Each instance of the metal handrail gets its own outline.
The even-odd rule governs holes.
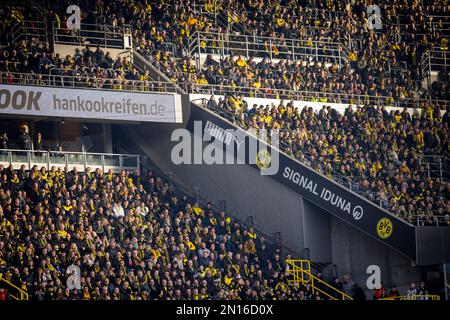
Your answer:
[[[337,60],[341,66],[348,61],[348,50],[345,50],[341,43],[331,41],[301,40],[296,39],[256,36],[224,34],[225,33],[205,32],[197,31],[194,36],[194,43],[196,43],[198,51],[198,58],[201,53],[219,53],[224,56],[230,53],[243,55],[247,57],[270,57],[270,59],[281,57],[287,57],[295,62],[301,57],[309,58],[314,57],[318,61],[324,58]],[[189,49],[192,58],[192,52],[197,53],[194,47]],[[217,42],[218,46],[213,44]]]
[[[86,152],[68,151],[64,151],[52,150],[48,151],[44,150],[32,150],[12,149],[0,149],[0,152],[5,152],[3,151],[10,152],[19,152],[46,153],[53,153],[70,154],[74,154],[78,155],[82,154],[91,155],[105,156],[126,157],[139,157],[139,155],[130,154],[118,153],[106,153]]]
[[[426,167],[428,174],[429,179],[431,177],[433,173],[438,173],[432,176],[438,176],[441,180],[445,180],[446,178],[443,173],[450,169],[450,160],[449,158],[444,156],[434,155],[424,154],[426,155],[422,155],[418,156],[420,165]]]
[[[25,20],[20,23],[18,23],[11,28],[12,39],[12,43],[16,43],[20,40],[26,40],[27,42],[33,39],[44,41],[48,41],[48,32],[47,27],[44,21]]]
[[[33,86],[62,87],[68,88],[106,90],[130,92],[147,92],[170,93],[176,93],[176,86],[174,82],[156,81],[147,81],[110,78],[102,78],[82,76],[75,76],[48,74],[21,73],[9,72],[0,72],[0,84],[13,84]]]
[[[148,70],[152,76],[155,81],[161,82],[172,83],[175,89],[175,92],[178,93],[187,94],[185,89],[181,83],[173,82],[169,79],[167,75],[160,69],[159,69],[158,65],[155,60],[150,59],[150,57],[146,55],[141,55],[138,51],[133,51],[134,60],[137,67],[139,65],[141,70]]]
[[[426,103],[441,105],[441,109],[445,110],[447,106],[450,106],[450,101],[446,100],[426,99],[419,99],[411,98],[397,99],[387,96],[377,96],[342,93],[320,92],[293,90],[270,88],[261,88],[237,86],[216,85],[208,84],[198,84],[194,83],[192,85],[192,93],[215,95],[243,95],[247,97],[274,99],[297,100],[304,101],[330,103],[344,103],[360,105],[366,104],[417,108]]]
[[[20,295],[18,296],[14,295],[10,293],[8,294],[15,300],[29,300],[29,294],[24,290],[18,287],[9,281],[3,278],[2,274],[0,272],[0,282],[4,282],[5,283],[9,286],[13,288],[18,291]]]
[[[307,40],[302,40],[289,38],[271,37],[251,35],[241,35],[227,34],[230,37],[234,37],[238,38],[240,37],[249,39],[253,39],[254,40],[249,42],[258,43],[263,43],[270,40],[274,41],[274,43],[281,42],[286,42],[299,43],[309,41]],[[197,33],[200,37],[203,36],[205,37],[209,35],[214,35],[218,36],[226,34],[225,33],[212,32],[198,31]],[[340,42],[328,41],[324,41],[310,40],[314,43],[316,43],[324,45],[329,44],[333,44],[337,46],[342,44]]]
[[[432,71],[442,71],[447,72],[450,66],[450,51],[445,51],[438,47],[432,47],[426,51],[421,55],[420,68],[422,79],[425,79],[428,91],[430,91],[432,83],[431,74],[432,76]],[[432,94],[431,91],[429,94],[431,99]]]
[[[132,26],[130,25],[115,26],[111,25],[91,24],[81,23],[80,30],[70,30],[65,27],[58,27],[55,21],[53,23],[53,40],[54,44],[81,45],[85,45],[85,40],[89,40],[91,44],[100,46],[106,48],[130,49],[132,48],[125,45],[125,38],[126,36],[130,37],[130,46],[132,46],[133,42],[131,38],[132,30]]]
[[[105,153],[80,152],[68,151],[60,151],[30,150],[8,149],[0,149],[0,163],[5,162],[11,165],[18,162],[23,164],[27,164],[29,169],[34,165],[45,165],[48,171],[53,166],[63,165],[68,167],[71,165],[71,161],[77,159],[76,165],[81,165],[85,171],[91,165],[95,165],[105,171],[105,167],[114,168],[121,170],[123,169],[140,171],[140,155]],[[131,166],[124,166],[124,159],[135,159],[135,165]],[[119,165],[107,165],[105,160],[110,158],[115,158]],[[21,159],[15,160],[14,155],[24,156],[26,153],[26,163]],[[92,163],[92,158],[99,158],[98,163]],[[3,160],[6,153],[7,159],[6,161]],[[60,161],[51,161],[54,159],[58,159],[59,157]],[[83,162],[79,162],[81,158]],[[78,156],[74,159],[73,156]]]
[[[450,68],[450,51],[434,50],[430,50],[425,53],[424,53],[426,61],[428,64],[430,68],[430,70],[440,70],[443,66],[445,71],[449,66]],[[433,67],[437,67],[438,68],[433,68]]]
[[[293,283],[304,285],[308,283],[310,284],[313,292],[317,291],[324,295],[333,300],[340,300],[335,296],[334,296],[317,286],[317,282],[332,292],[337,294],[343,300],[353,300],[353,298],[347,294],[342,291],[337,289],[313,274],[310,267],[311,263],[309,260],[301,260],[287,259],[286,262],[288,267],[287,272],[294,277]]]

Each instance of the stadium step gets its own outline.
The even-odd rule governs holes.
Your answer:
[[[308,260],[286,260],[287,266],[287,271],[290,276],[289,283],[294,283],[298,285],[303,285],[310,284],[312,289],[313,295],[316,290],[321,294],[332,300],[353,300],[353,298],[341,291],[330,285],[326,282],[314,275],[311,271],[311,262]]]
[[[8,292],[11,298],[15,300],[29,300],[29,296],[27,292],[25,290],[18,287],[3,277],[3,274],[0,273],[0,286],[1,286],[8,290]]]

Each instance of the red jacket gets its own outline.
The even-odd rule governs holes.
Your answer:
[[[7,297],[7,293],[6,290],[2,292],[0,292],[0,301],[5,301]]]
[[[379,289],[374,289],[374,298],[377,299],[383,298],[385,295],[385,290],[383,287]]]

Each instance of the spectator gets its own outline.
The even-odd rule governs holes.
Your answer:
[[[378,300],[384,298],[386,293],[385,290],[385,289],[382,283],[381,283],[373,289],[373,298],[374,300]]]
[[[397,299],[400,295],[396,286],[392,286],[392,287],[388,295],[389,298]]]
[[[34,150],[41,151],[45,150],[44,149],[43,145],[43,141],[41,132],[38,132],[36,135],[35,143],[34,146]]]
[[[117,201],[114,205],[113,209],[114,215],[117,218],[126,216],[124,210],[120,201]]]
[[[429,293],[427,288],[424,282],[422,281],[421,281],[418,288],[417,289],[417,295],[420,296],[416,299],[419,300],[428,300],[428,298],[426,297]]]
[[[407,291],[407,297],[408,299],[412,299],[414,295],[415,296],[416,296],[418,291],[416,287],[416,284],[413,282],[412,282],[409,287]]]
[[[7,136],[7,134],[8,133],[4,132],[3,133],[0,137],[0,148],[3,149],[8,149],[9,147],[9,140]]]
[[[348,274],[344,274],[342,284],[342,291],[346,294],[350,296],[353,296],[353,292],[355,283],[350,277]],[[357,292],[359,290],[358,288]],[[356,286],[355,288],[357,288]]]
[[[60,158],[64,158],[65,156],[64,152],[63,154],[63,149],[62,145],[58,145],[56,149],[57,153],[56,151],[56,156]]]
[[[366,295],[363,289],[357,283],[353,282],[353,284],[351,288],[351,292],[350,296],[352,296],[355,301],[362,301],[366,300]]]
[[[7,290],[3,288],[0,287],[0,301],[6,301],[7,299]]]
[[[21,133],[18,138],[18,145],[20,149],[25,150],[30,150],[32,141],[28,132],[28,128],[27,126],[23,126],[21,129]]]

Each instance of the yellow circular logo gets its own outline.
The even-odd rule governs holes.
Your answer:
[[[262,150],[258,152],[256,160],[256,164],[257,164],[259,168],[264,169],[268,168],[270,166],[271,162],[271,157],[270,153],[266,150]]]
[[[382,239],[387,239],[392,234],[393,230],[393,224],[391,220],[385,217],[383,218],[382,218],[378,221],[376,229],[378,236]]]

